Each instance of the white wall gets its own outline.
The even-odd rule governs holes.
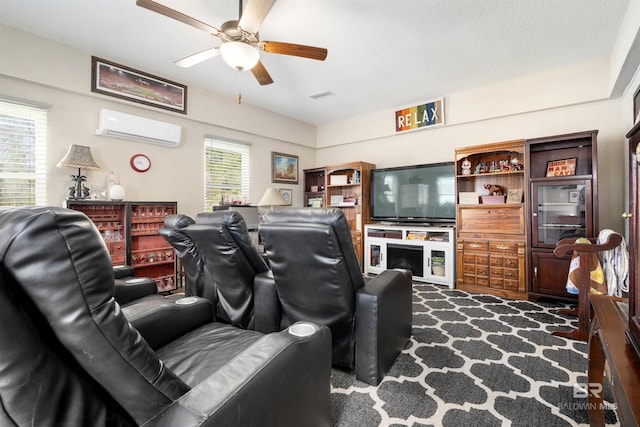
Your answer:
[[[95,189],[104,185],[109,172],[113,170],[119,178],[126,191],[126,199],[147,201],[158,200],[178,201],[179,212],[194,215],[203,210],[203,139],[206,134],[251,143],[252,168],[251,201],[256,204],[268,186],[292,188],[294,204],[302,205],[302,185],[271,184],[271,152],[276,151],[299,156],[299,170],[315,166],[316,127],[247,105],[237,105],[236,100],[229,99],[192,87],[188,88],[188,115],[170,112],[90,92],[91,54],[0,25],[0,94],[49,104],[47,165],[48,171],[47,203],[58,205],[65,199],[73,170],[56,168],[56,164],[64,155],[70,143],[90,146],[95,160],[102,168],[98,171],[87,171],[89,187]],[[181,146],[174,149],[143,143],[95,136],[99,111],[102,107],[181,125],[183,129]],[[129,166],[129,158],[136,153],[146,153],[152,161],[152,169],[146,173],[135,173]]]
[[[203,209],[202,162],[202,138],[208,134],[252,143],[252,202],[256,202],[268,186],[292,188],[294,205],[301,205],[302,185],[271,184],[271,150],[300,156],[300,170],[317,166],[359,160],[374,163],[380,167],[447,161],[452,160],[455,147],[516,139],[546,136],[595,129],[599,130],[598,140],[600,191],[600,226],[622,230],[621,213],[624,209],[625,164],[626,156],[624,135],[631,126],[630,109],[632,89],[626,90],[622,98],[609,99],[612,86],[621,84],[619,76],[611,76],[612,61],[607,58],[551,72],[537,74],[445,96],[446,126],[394,135],[393,108],[376,113],[316,127],[247,105],[238,106],[235,101],[193,87],[189,88],[189,112],[188,116],[111,98],[90,92],[90,54],[0,25],[0,94],[50,103],[49,128],[49,202],[56,205],[64,199],[71,171],[54,167],[71,143],[89,145],[102,170],[88,173],[90,183],[98,186],[112,169],[118,174],[130,200],[177,200],[181,212],[193,215]],[[176,149],[94,136],[100,108],[107,108],[178,124],[183,127],[183,144]],[[139,152],[146,153],[154,163],[150,172],[140,175],[128,167],[130,155]],[[638,30],[637,17],[618,45],[635,47]],[[633,56],[623,51],[616,53],[616,63],[628,63]],[[637,77],[628,87],[639,85]]]

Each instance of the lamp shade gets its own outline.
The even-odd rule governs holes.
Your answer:
[[[287,205],[288,203],[286,202],[277,188],[268,188],[265,192],[262,197],[258,203],[258,206],[276,206]]]
[[[99,169],[99,167],[91,155],[90,147],[72,144],[63,159],[57,163],[57,167],[83,168],[86,169]]]
[[[239,71],[248,70],[252,69],[257,63],[260,57],[258,50],[247,43],[235,41],[224,42],[220,47],[220,53],[224,61],[231,67]]]

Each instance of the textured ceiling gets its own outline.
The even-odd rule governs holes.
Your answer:
[[[260,29],[261,39],[326,47],[330,53],[324,62],[261,52],[261,59],[276,83],[260,87],[249,72],[239,73],[230,69],[219,56],[185,70],[174,65],[175,60],[220,44],[218,38],[135,5],[135,0],[0,0],[0,23],[82,49],[93,55],[192,86],[198,86],[229,97],[229,108],[235,108],[238,89],[242,91],[243,103],[250,104],[313,124],[320,124],[444,96],[459,91],[528,74],[551,70],[609,56],[628,5],[628,0],[277,0]],[[238,15],[238,3],[232,0],[157,0],[168,6],[217,27]],[[333,95],[316,99],[309,96],[329,90]]]

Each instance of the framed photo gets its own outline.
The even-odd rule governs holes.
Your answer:
[[[272,152],[272,182],[277,183],[285,183],[298,184],[298,156],[281,153]]]
[[[509,189],[507,193],[507,196],[506,203],[521,203],[522,201],[523,193],[523,189],[519,188],[517,189]]]
[[[110,96],[181,113],[186,115],[187,109],[187,86],[171,81],[121,65],[92,56],[91,83],[91,91]]]
[[[284,200],[287,202],[286,206],[291,206],[292,204],[292,195],[293,191],[292,189],[288,189],[280,188],[279,191]]]
[[[580,191],[569,191],[569,202],[572,203],[579,203],[580,201]]]
[[[570,158],[566,159],[552,161],[548,161],[547,166],[546,177],[567,176],[573,176],[576,172],[577,158]]]

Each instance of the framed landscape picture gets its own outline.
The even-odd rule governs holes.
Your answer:
[[[121,65],[92,56],[91,85],[91,91],[93,92],[152,106],[185,114],[187,109],[187,86],[174,82]]]
[[[277,183],[285,183],[298,184],[298,156],[281,153],[272,152],[272,182]]]

